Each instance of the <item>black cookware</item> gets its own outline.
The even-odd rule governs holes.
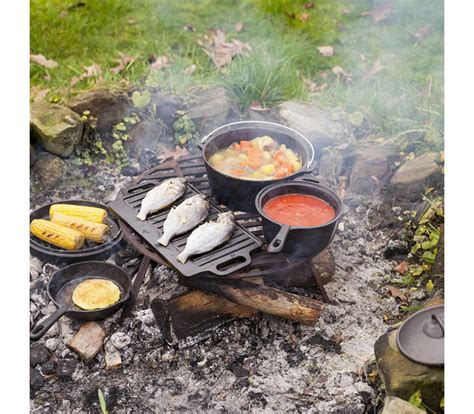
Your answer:
[[[106,318],[114,313],[127,301],[130,291],[130,279],[127,273],[120,268],[110,263],[95,261],[90,261],[70,265],[54,273],[48,286],[48,296],[58,309],[49,317],[44,321],[33,328],[30,334],[30,339],[36,340],[43,336],[59,318],[65,315],[74,319],[87,320],[98,320]],[[97,310],[83,310],[74,305],[72,301],[72,295],[75,288],[79,283],[92,278],[96,279],[98,278],[113,281],[119,288],[121,292],[120,300],[116,303],[108,307]]]
[[[314,257],[327,247],[333,239],[340,218],[343,210],[343,205],[341,200],[337,194],[329,189],[321,185],[316,181],[309,178],[302,177],[292,182],[286,182],[272,185],[260,191],[256,197],[255,204],[257,211],[261,215],[265,240],[269,243],[266,250],[271,253],[282,252],[291,256],[310,257]],[[271,219],[264,213],[263,208],[268,201],[273,198],[284,194],[304,194],[314,196],[321,199],[329,204],[335,211],[335,217],[330,221],[319,226],[307,227],[300,227],[281,224]]]
[[[256,213],[255,204],[255,198],[258,192],[269,185],[293,179],[314,169],[314,149],[312,145],[303,135],[292,129],[275,123],[255,121],[243,121],[228,124],[214,130],[201,140],[203,158],[207,172],[209,184],[213,195],[218,202],[233,210],[252,212]],[[302,169],[286,177],[272,180],[252,180],[233,177],[220,172],[212,167],[209,163],[209,158],[219,150],[226,148],[233,143],[243,140],[249,140],[264,135],[268,135],[275,140],[293,150],[302,157]]]
[[[121,230],[116,220],[111,216],[110,211],[105,223],[109,226],[109,230],[103,243],[96,243],[87,239],[83,248],[76,250],[66,250],[48,243],[30,234],[30,250],[31,254],[43,261],[59,265],[64,265],[78,262],[94,260],[106,260],[118,247],[123,235]],[[70,204],[102,208],[109,211],[108,207],[96,202],[81,200],[65,200],[60,202],[50,203],[35,210],[30,213],[30,222],[35,219],[49,219],[49,213],[50,207],[54,204]]]

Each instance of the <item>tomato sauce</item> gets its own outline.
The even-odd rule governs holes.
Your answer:
[[[286,194],[271,199],[264,205],[263,210],[267,216],[278,223],[301,227],[307,227],[318,226],[328,222],[335,217],[335,210],[326,202],[314,196],[299,194]]]

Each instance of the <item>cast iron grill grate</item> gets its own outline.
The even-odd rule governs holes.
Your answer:
[[[169,161],[146,171],[135,179],[130,189],[148,180],[165,179],[173,177],[185,177],[192,186],[201,192],[208,195],[211,201],[217,203],[211,196],[204,162],[201,155],[195,155],[185,158]],[[307,258],[291,257],[281,254],[270,254],[263,249],[253,253],[251,264],[245,268],[241,268],[228,275],[229,278],[252,278],[273,275],[277,272],[282,273],[298,267],[302,267],[310,271]],[[151,244],[145,241],[142,236],[123,220],[118,220],[126,239],[141,253],[158,263],[167,265],[167,263]],[[260,217],[255,213],[234,212],[237,222],[260,240],[263,245],[265,242]],[[229,211],[224,205],[218,207],[224,211]]]

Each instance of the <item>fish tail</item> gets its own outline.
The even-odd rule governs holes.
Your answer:
[[[158,243],[163,245],[166,246],[169,244],[171,237],[165,234],[163,234],[160,238],[159,240],[158,238]]]
[[[141,210],[137,216],[138,219],[142,221],[144,221],[146,218],[146,213],[142,211]]]
[[[182,252],[177,256],[177,260],[184,264],[185,264],[189,256],[185,250],[182,251],[184,252]]]

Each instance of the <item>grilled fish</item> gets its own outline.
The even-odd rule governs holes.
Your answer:
[[[143,221],[145,220],[147,215],[155,212],[167,207],[183,195],[186,189],[186,178],[172,178],[164,181],[159,185],[155,187],[147,193],[141,204],[140,211],[137,218]]]
[[[188,238],[185,248],[176,258],[184,265],[190,256],[207,252],[222,244],[230,238],[235,228],[233,212],[219,213],[216,221],[206,222],[194,230]]]
[[[163,225],[163,234],[157,243],[167,246],[172,238],[178,235],[185,233],[198,225],[207,217],[209,210],[209,204],[204,194],[197,194],[185,200],[178,206],[171,209]]]

